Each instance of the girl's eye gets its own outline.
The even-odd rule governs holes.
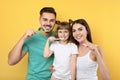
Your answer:
[[[64,31],[64,33],[68,33],[70,31]]]
[[[62,33],[62,31],[58,31],[58,33]]]

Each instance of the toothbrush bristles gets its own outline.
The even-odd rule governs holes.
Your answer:
[[[86,44],[82,44],[83,46],[88,47]]]

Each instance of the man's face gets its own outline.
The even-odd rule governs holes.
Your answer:
[[[56,19],[54,14],[53,13],[49,13],[45,12],[47,13],[43,13],[40,18],[40,22],[41,26],[44,31],[45,32],[49,33],[50,32],[53,30],[56,20],[54,19]]]

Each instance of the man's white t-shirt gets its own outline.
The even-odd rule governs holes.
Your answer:
[[[66,78],[66,80],[71,79],[70,65],[70,61],[71,55],[78,54],[78,50],[77,46],[73,43],[61,44],[60,43],[56,41],[57,42],[52,43],[50,46],[50,50],[53,51],[54,56],[54,60],[53,65],[55,70],[52,75],[53,76],[59,79],[65,80]]]

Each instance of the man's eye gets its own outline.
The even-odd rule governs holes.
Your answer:
[[[47,21],[47,19],[44,19],[44,21]]]
[[[47,19],[43,18],[43,21],[47,21]]]
[[[51,22],[55,22],[54,18],[53,20],[52,18]]]

